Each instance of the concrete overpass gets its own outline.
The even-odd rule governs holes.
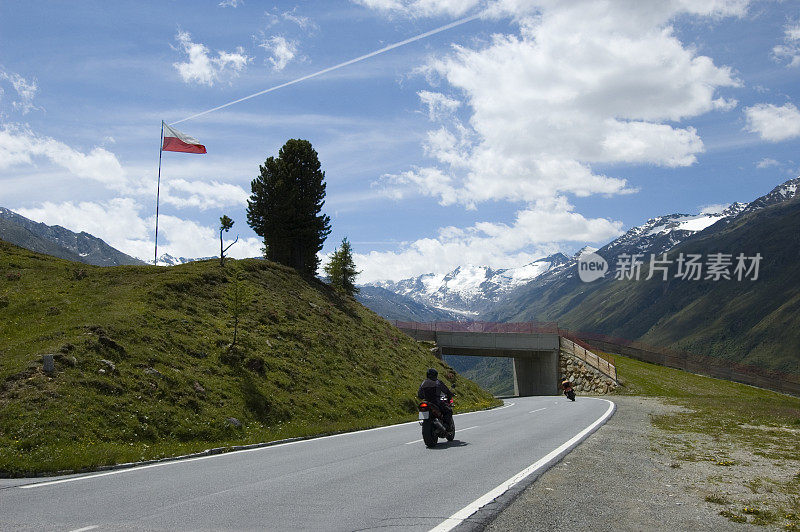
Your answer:
[[[514,392],[517,396],[556,395],[560,393],[560,357],[563,350],[579,358],[616,382],[616,370],[610,363],[569,339],[562,337],[555,324],[520,323],[450,322],[421,323],[416,322],[393,322],[401,331],[419,341],[431,341],[436,343],[438,355],[463,355],[513,358]]]

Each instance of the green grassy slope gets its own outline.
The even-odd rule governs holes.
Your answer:
[[[303,279],[290,269],[262,260],[230,261],[223,270],[215,260],[168,268],[141,266],[93,267],[30,252],[0,241],[0,474],[12,475],[80,468],[174,455],[215,447],[362,428],[415,418],[415,393],[427,367],[438,367],[446,383],[458,394],[457,410],[485,408],[499,403],[473,383],[456,375],[451,369],[379,317],[351,299],[339,296],[319,281]],[[240,322],[238,348],[228,348],[233,335],[228,300],[238,275],[247,298]],[[56,353],[56,373],[50,377],[41,370],[41,354]]]

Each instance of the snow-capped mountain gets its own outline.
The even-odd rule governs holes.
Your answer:
[[[516,268],[495,269],[485,266],[461,266],[444,275],[430,273],[396,282],[384,281],[370,284],[409,298],[419,303],[442,310],[475,317],[484,306],[500,300],[507,293],[530,282],[548,271],[569,261],[565,255],[559,253]]]
[[[629,254],[639,253],[648,255],[664,253],[686,239],[718,223],[727,224],[738,218],[776,204],[788,201],[798,196],[800,177],[786,181],[776,187],[769,193],[749,203],[736,202],[719,212],[706,212],[695,215],[673,214],[650,219],[645,224],[631,229],[623,235],[597,251],[608,260],[624,253]]]
[[[162,266],[172,266],[189,263],[190,262],[205,260],[211,259],[216,257],[189,258],[185,257],[174,257],[168,253],[164,253],[158,258],[157,265]]]
[[[582,248],[577,252],[575,254],[573,258],[578,259],[584,255],[594,253],[599,249],[591,246],[585,246]]]
[[[742,213],[749,204],[736,202],[719,212],[709,212],[692,215],[688,214],[672,214],[649,219],[645,224],[632,228],[623,235],[602,248],[603,254],[616,255],[623,253],[652,253],[657,254],[665,252],[692,235],[709,227],[720,220],[730,220]]]
[[[742,214],[747,214],[766,207],[792,199],[798,196],[798,188],[800,188],[800,177],[798,177],[787,181],[775,187],[770,193],[758,198],[749,204],[743,209]]]
[[[540,291],[557,282],[575,281],[578,259],[584,254],[594,252],[604,257],[611,267],[606,275],[613,275],[613,265],[620,254],[642,254],[645,262],[651,254],[665,253],[679,244],[719,223],[724,225],[740,217],[772,205],[790,200],[800,195],[800,176],[777,186],[769,193],[749,203],[734,203],[717,212],[705,211],[698,214],[677,213],[651,218],[641,225],[632,228],[622,235],[599,249],[586,246],[569,258],[560,253],[518,268],[496,270],[483,266],[462,266],[445,275],[428,274],[396,282],[386,281],[372,284],[438,309],[461,312],[467,319],[485,318],[502,320],[513,314],[511,310],[502,308],[507,301],[514,300],[513,306],[518,308],[517,297],[530,301],[536,300]]]
[[[464,315],[435,308],[420,303],[408,297],[400,295],[377,286],[361,286],[359,291],[356,295],[356,299],[361,303],[385,318],[391,320],[428,322],[433,321],[458,321],[466,319]]]

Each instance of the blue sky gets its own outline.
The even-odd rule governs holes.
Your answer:
[[[164,152],[159,250],[178,256],[209,256],[218,250],[216,227],[222,213],[234,218],[235,256],[257,256],[261,243],[246,224],[245,204],[257,167],[289,138],[307,138],[319,152],[329,189],[324,211],[332,217],[333,231],[322,252],[328,253],[346,236],[353,243],[362,281],[443,272],[465,263],[502,267],[518,266],[556,251],[571,253],[587,244],[601,245],[650,217],[675,212],[696,213],[703,209],[752,199],[800,173],[798,87],[800,68],[800,13],[795,2],[692,1],[418,0],[337,0],[294,2],[219,1],[209,2],[114,3],[5,2],[0,13],[0,204],[38,221],[92,233],[129,254],[151,261],[160,120],[172,123],[239,98],[312,73],[472,15],[480,18],[349,66],[175,125],[208,146],[207,156]]]

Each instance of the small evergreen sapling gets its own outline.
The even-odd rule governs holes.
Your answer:
[[[224,267],[224,263],[225,253],[230,247],[238,241],[239,236],[237,235],[236,239],[226,247],[224,247],[223,240],[223,232],[227,232],[231,229],[235,222],[226,215],[223,215],[220,219],[220,265]]]
[[[341,246],[334,252],[324,270],[330,279],[330,282],[333,287],[350,295],[356,294],[360,291],[355,285],[355,279],[361,272],[357,270],[353,259],[352,248],[346,237],[342,241]]]
[[[233,326],[233,339],[228,349],[235,349],[237,342],[239,322],[243,314],[247,311],[247,307],[250,296],[250,293],[242,279],[243,275],[241,271],[236,271],[230,284],[226,296],[226,302]]]

